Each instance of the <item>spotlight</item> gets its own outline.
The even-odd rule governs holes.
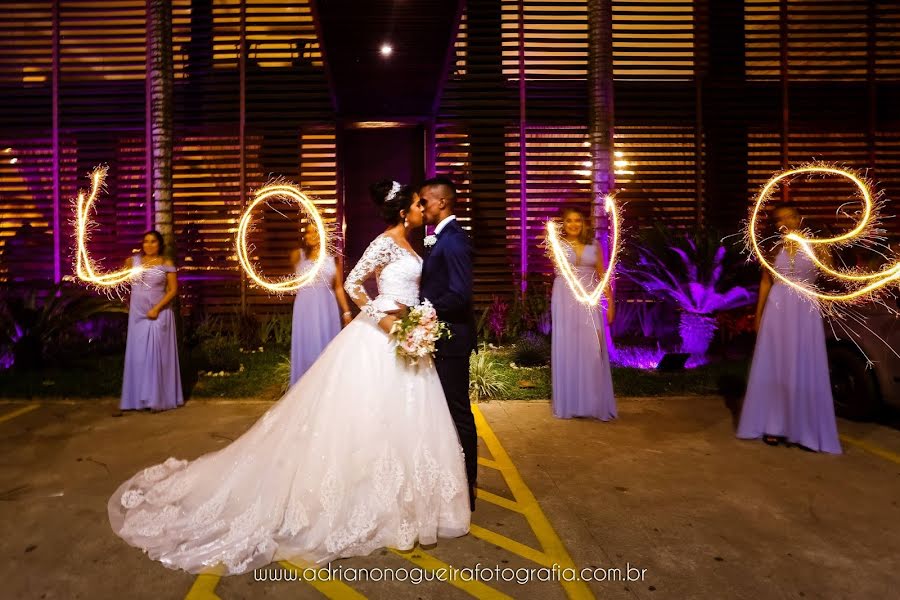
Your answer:
[[[668,372],[684,370],[687,362],[691,355],[687,353],[666,353],[659,362],[656,367],[656,371]]]
[[[387,57],[391,56],[392,52],[393,52],[393,48],[390,44],[386,43],[383,43],[380,48],[380,52],[382,56]]]
[[[18,162],[18,158],[17,157],[13,157],[10,161],[9,160],[10,164],[15,164]]]

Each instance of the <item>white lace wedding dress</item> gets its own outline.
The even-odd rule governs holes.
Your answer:
[[[458,537],[467,533],[471,519],[462,449],[431,359],[412,367],[396,356],[387,335],[375,324],[378,313],[399,304],[416,305],[422,261],[383,234],[374,240],[348,277],[345,288],[364,311],[336,336],[302,378],[243,435],[225,448],[189,461],[174,458],[142,470],[115,490],[107,507],[114,532],[168,567],[199,573],[240,574],[282,559],[304,566],[322,565],[337,558],[368,554],[381,546],[407,550],[417,542],[431,544],[439,537]],[[370,301],[361,284],[372,273],[376,273],[380,294]]]

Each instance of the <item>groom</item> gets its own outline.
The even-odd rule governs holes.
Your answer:
[[[435,364],[464,453],[469,489],[470,507],[474,511],[475,490],[477,471],[477,434],[469,399],[469,355],[477,346],[473,304],[472,251],[468,237],[456,219],[454,212],[457,197],[455,185],[447,177],[435,177],[424,182],[418,190],[426,224],[435,226],[434,237],[426,238],[426,255],[421,274],[420,295],[434,306],[439,319],[447,324],[452,335],[449,339],[439,340],[436,346]]]

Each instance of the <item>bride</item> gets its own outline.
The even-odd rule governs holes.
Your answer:
[[[371,243],[345,282],[345,288],[363,312],[336,336],[302,378],[245,433],[228,446],[190,461],[169,457],[165,462],[144,469],[118,487],[108,502],[109,520],[115,533],[166,566],[196,573],[240,574],[284,559],[302,566],[319,566],[338,558],[366,555],[381,547],[409,550],[416,544],[433,544],[438,537],[457,537],[467,534],[471,518],[463,453],[432,359],[411,366],[396,355],[386,333],[400,312],[417,303],[422,260],[405,239],[409,231],[423,225],[422,210],[411,189],[387,180],[372,187],[373,195],[389,227]],[[380,294],[370,300],[361,283],[374,272]]]

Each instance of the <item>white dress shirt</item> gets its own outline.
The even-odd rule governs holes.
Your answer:
[[[445,218],[435,227],[434,231],[434,235],[438,235],[447,224],[452,220],[456,219],[456,215],[450,215]]]

